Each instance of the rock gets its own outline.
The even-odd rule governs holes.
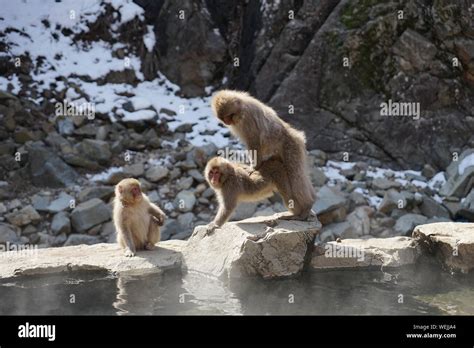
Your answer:
[[[74,132],[75,127],[73,122],[72,122],[71,118],[66,117],[64,118],[58,118],[56,123],[59,134],[64,135],[72,135]]]
[[[386,190],[394,188],[400,188],[401,184],[398,182],[384,178],[375,178],[372,182],[372,187],[376,190]]]
[[[186,158],[188,160],[195,162],[200,168],[204,168],[210,158],[216,156],[218,149],[213,143],[212,143],[197,147],[194,147],[191,151],[187,153]]]
[[[178,193],[178,196],[177,194],[174,204],[176,208],[180,211],[184,212],[188,212],[192,210],[196,202],[196,198],[193,192],[184,190]]]
[[[72,212],[70,217],[73,229],[77,232],[80,233],[84,232],[90,228],[101,223],[108,221],[111,217],[111,212],[108,206],[101,200],[97,198],[94,198],[90,200],[79,204]]]
[[[84,202],[90,200],[94,198],[98,198],[104,201],[108,201],[112,196],[114,192],[114,188],[110,186],[96,186],[94,187],[89,187],[85,188],[79,192],[78,197],[78,201],[80,202]]]
[[[137,164],[127,165],[123,167],[123,172],[125,176],[130,177],[136,178],[142,176],[144,173],[144,167],[143,163],[135,163]]]
[[[154,166],[147,170],[145,174],[146,179],[152,182],[157,182],[167,176],[169,172],[168,168],[167,168],[163,166]]]
[[[164,226],[160,229],[161,235],[161,239],[162,241],[170,239],[172,235],[173,235],[177,234],[181,232],[183,228],[178,223],[175,219],[166,219],[165,222]]]
[[[437,52],[436,46],[416,31],[407,28],[400,37],[393,47],[394,53],[402,57],[412,65],[417,70],[424,70],[431,63]]]
[[[445,218],[449,219],[450,217],[449,211],[442,205],[430,197],[426,196],[423,196],[423,200],[422,203],[419,208],[422,215],[423,215],[430,218],[434,217]]]
[[[79,152],[90,160],[97,161],[102,164],[108,164],[111,158],[112,154],[109,143],[105,141],[92,139],[85,139],[76,146]]]
[[[160,242],[157,249],[150,251],[139,251],[136,257],[130,258],[124,257],[123,252],[117,244],[104,244],[71,246],[59,248],[51,248],[35,250],[35,258],[27,253],[13,253],[4,256],[4,262],[0,263],[0,278],[8,278],[25,275],[43,274],[84,270],[91,271],[95,270],[121,274],[137,274],[158,273],[170,269],[181,269],[181,251],[185,243],[180,241]]]
[[[370,234],[370,217],[372,217],[374,213],[373,207],[365,206],[358,207],[351,213],[347,217],[347,221],[350,225],[352,230],[350,234],[346,234],[341,237],[345,238],[356,238],[361,236]]]
[[[314,186],[319,187],[325,185],[325,184],[328,180],[328,179],[322,170],[318,168],[313,168],[310,173],[311,175],[311,180]]]
[[[184,240],[188,238],[192,235],[193,231],[192,229],[188,229],[183,231],[182,231],[176,234],[172,235],[171,239],[176,240]]]
[[[182,179],[177,182],[177,189],[181,191],[181,190],[185,190],[189,189],[192,185],[193,181],[193,178],[191,177],[187,177]]]
[[[230,219],[230,221],[237,221],[252,217],[254,213],[255,213],[257,209],[258,203],[254,202],[241,202],[237,207],[232,215]]]
[[[457,210],[457,215],[458,215],[467,219],[470,221],[474,221],[474,189],[472,189],[469,194],[465,197],[460,206],[458,212]]]
[[[80,234],[71,234],[69,236],[64,244],[64,246],[71,246],[84,244],[86,245],[90,245],[97,244],[101,242],[100,238],[96,236]]]
[[[446,182],[440,190],[440,194],[447,197],[452,196],[458,197],[460,198],[465,197],[474,185],[474,149],[468,149],[459,156],[458,161],[451,162],[446,171],[448,177]]]
[[[75,201],[74,197],[73,197],[69,195],[64,192],[61,192],[58,198],[52,201],[47,208],[47,211],[52,213],[56,213],[60,211],[66,210],[70,205],[71,201]]]
[[[18,241],[18,236],[13,227],[5,223],[0,223],[0,245],[2,244],[6,244],[7,242],[12,243],[14,243]]]
[[[177,114],[176,112],[170,109],[166,108],[161,108],[159,111],[160,114],[164,114],[168,116],[176,116]]]
[[[346,198],[344,194],[336,189],[331,188],[327,186],[323,186],[317,194],[317,198],[313,206],[313,208],[322,224],[325,225],[337,221],[341,221],[345,218],[346,214]]]
[[[194,214],[189,212],[189,213],[180,214],[177,219],[178,224],[179,224],[182,229],[192,229],[193,226]]]
[[[58,235],[52,240],[52,242],[51,246],[55,247],[59,246],[63,246],[65,242],[66,242],[68,237],[67,236],[65,233],[62,233]]]
[[[415,196],[411,192],[405,191],[399,192],[393,189],[386,192],[382,201],[378,208],[379,211],[386,214],[390,214],[393,210],[398,209],[411,209],[415,202]]]
[[[188,174],[198,182],[204,182],[205,179],[204,178],[202,174],[202,173],[195,169],[192,169],[188,171]]]
[[[316,270],[335,269],[378,268],[382,267],[387,268],[395,268],[415,264],[418,258],[421,253],[419,248],[412,238],[399,236],[401,237],[383,238],[357,239],[345,239],[339,242],[329,242],[314,246],[311,262],[311,267]]]
[[[193,234],[182,252],[184,260],[183,267],[188,270],[206,273],[220,278],[229,279],[241,278],[251,276],[259,276],[263,278],[277,278],[295,275],[302,271],[308,256],[312,249],[314,239],[321,226],[318,222],[288,221],[278,220],[277,226],[272,223],[276,216],[271,217],[256,217],[237,222],[230,222],[210,235],[205,236],[205,226],[196,227]],[[258,236],[263,237],[257,241],[253,241],[247,238]],[[274,227],[269,228],[269,224]]]
[[[416,226],[424,224],[428,220],[427,217],[423,216],[424,215],[414,214],[411,213],[409,214],[404,215],[398,219],[394,227],[395,232],[399,235],[411,235],[411,234],[413,230]]]
[[[334,240],[339,237],[343,238],[355,236],[353,230],[349,222],[343,221],[344,222],[333,223],[323,226],[320,233],[317,238],[323,242]]]
[[[434,177],[437,173],[437,172],[431,165],[427,164],[425,164],[422,170],[421,174],[428,179],[430,179]]]
[[[456,271],[466,273],[470,271],[474,268],[474,223],[469,223],[440,222],[436,223],[417,226],[413,233],[413,237],[427,253],[435,255],[440,262],[450,271]]]
[[[323,151],[316,149],[309,151],[310,157],[311,158],[312,158],[314,162],[315,167],[316,166],[325,166],[328,159],[328,158],[327,154]]]
[[[30,173],[33,184],[42,187],[59,187],[72,185],[76,183],[79,177],[77,173],[69,166],[65,163],[56,155],[52,151],[41,145],[34,144],[28,147],[27,146],[30,161],[29,163]]]
[[[34,208],[38,211],[47,211],[52,199],[51,196],[48,196],[40,194],[36,194],[31,198],[31,202]]]
[[[194,130],[193,129],[194,124],[190,123],[184,123],[180,125],[174,130],[177,132],[186,133],[190,133]]]
[[[41,218],[41,217],[35,209],[30,205],[28,205],[21,209],[21,210],[13,212],[10,213],[5,215],[6,219],[12,224],[16,226],[23,226],[27,225],[31,223],[37,223]]]
[[[109,236],[113,234],[115,234],[115,227],[113,221],[110,221],[105,223],[101,226],[100,233],[101,236]]]
[[[51,225],[51,229],[52,233],[56,236],[63,233],[66,234],[70,234],[71,230],[71,227],[70,220],[67,213],[62,211],[54,215]]]

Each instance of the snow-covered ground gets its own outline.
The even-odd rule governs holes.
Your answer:
[[[193,145],[203,145],[211,141],[219,147],[227,146],[228,140],[223,136],[224,130],[212,115],[209,98],[182,98],[175,95],[179,88],[160,74],[152,81],[145,81],[140,69],[141,63],[140,58],[132,54],[121,59],[113,56],[112,52],[125,45],[119,42],[113,45],[104,41],[74,42],[71,35],[66,36],[62,32],[63,28],[70,30],[75,34],[88,31],[88,24],[94,22],[105,10],[105,4],[109,4],[118,11],[117,20],[111,28],[111,36],[118,37],[117,31],[120,25],[137,17],[143,21],[144,10],[130,0],[101,1],[97,0],[63,0],[63,2],[31,0],[18,1],[0,0],[0,31],[5,33],[4,41],[10,46],[9,51],[0,53],[0,55],[7,55],[17,64],[16,58],[28,53],[33,62],[43,58],[43,63],[36,69],[32,70],[33,88],[40,92],[51,87],[54,83],[58,92],[66,88],[64,82],[56,80],[60,77],[67,77],[69,83],[75,83],[90,98],[89,102],[93,103],[97,112],[109,115],[113,122],[119,115],[128,120],[152,119],[156,114],[149,107],[154,108],[158,113],[162,107],[176,112],[176,117],[165,117],[172,131],[184,123],[194,124],[193,131],[187,135]],[[126,84],[111,84],[99,85],[95,82],[86,82],[79,77],[87,76],[94,80],[105,76],[112,71],[123,71],[131,68],[140,82],[136,87]],[[6,90],[9,83],[14,86],[12,93],[18,93],[22,86],[16,74],[8,78],[0,76],[0,89]],[[119,94],[132,93],[136,96],[133,103],[137,111],[130,113],[120,107],[129,100]],[[157,39],[149,25],[143,39],[148,50],[152,49]],[[81,97],[68,92],[69,103]],[[34,101],[39,103],[44,101],[40,98]],[[118,107],[116,114],[111,110]],[[18,30],[6,30],[12,28]]]

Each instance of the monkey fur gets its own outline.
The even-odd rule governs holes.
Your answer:
[[[149,201],[148,197],[142,192],[140,183],[137,179],[128,178],[121,181],[115,186],[115,197],[113,205],[113,219],[117,234],[117,242],[124,250],[125,256],[130,257],[134,256],[137,250],[151,250],[156,243],[160,241],[160,228],[163,224],[166,216],[160,208]]]

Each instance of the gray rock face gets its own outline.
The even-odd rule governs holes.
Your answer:
[[[102,164],[107,164],[112,156],[109,143],[105,141],[92,139],[86,139],[79,143],[77,147],[79,152],[84,156],[91,160],[97,161]]]
[[[111,212],[108,206],[101,200],[97,198],[93,198],[76,206],[76,208],[72,211],[71,216],[71,221],[74,231],[81,233],[92,227],[104,222],[110,220],[111,216]]]
[[[317,194],[317,198],[313,206],[313,208],[322,224],[326,225],[332,222],[338,222],[344,219],[346,215],[346,205],[347,203],[345,195],[341,192],[333,188],[327,186],[323,186]]]
[[[259,276],[265,278],[276,278],[290,276],[300,273],[304,267],[306,258],[311,251],[314,238],[320,227],[320,222],[280,221],[274,226],[274,217],[258,217],[236,222],[227,223],[220,229],[215,230],[211,235],[205,236],[205,226],[197,226],[183,251],[184,267],[191,270],[210,274],[217,277],[228,279],[240,278],[248,276]],[[261,235],[260,240],[254,241],[247,238]]]
[[[404,215],[398,219],[394,227],[395,232],[400,235],[411,235],[411,234],[416,226],[421,225],[427,222],[428,218],[422,215],[409,213],[411,214],[408,214]]]
[[[421,253],[419,248],[411,237],[393,237],[392,238],[346,239],[339,242],[332,242],[316,245],[313,252],[311,263],[311,267],[318,270],[331,269],[340,269],[351,268],[349,269],[380,267],[394,268],[414,264]]]
[[[450,271],[459,271],[465,273],[474,269],[474,224],[468,223],[441,222],[419,226],[413,231],[413,236],[424,249],[427,253],[434,254],[441,263]]]
[[[6,219],[12,224],[16,226],[24,226],[29,224],[38,222],[41,218],[41,217],[35,209],[30,205],[23,207],[22,209],[5,215]]]
[[[16,242],[18,241],[18,237],[12,226],[0,222],[0,244],[4,244],[8,242],[13,243],[11,242]]]
[[[423,200],[421,206],[420,204],[420,208],[421,214],[425,216],[430,218],[434,217],[445,218],[449,219],[450,217],[449,211],[442,205],[433,199],[429,197],[425,196],[423,196]]]
[[[96,270],[114,272],[121,274],[132,274],[159,273],[168,269],[179,269],[181,265],[181,251],[184,241],[168,241],[160,243],[157,249],[150,251],[141,251],[137,253],[137,257],[130,258],[124,257],[123,252],[117,244],[110,244],[82,245],[59,248],[49,248],[36,250],[33,258],[28,254],[21,254],[13,253],[5,256],[5,262],[0,263],[0,278],[8,278],[16,276],[85,270],[90,271]]]
[[[61,192],[58,198],[54,200],[48,205],[47,210],[48,212],[55,213],[65,210],[70,206],[70,202],[75,198],[63,192]]]
[[[147,180],[154,182],[156,182],[164,178],[168,175],[169,171],[166,167],[162,166],[154,166],[146,171],[145,176]]]
[[[71,231],[71,225],[70,220],[67,213],[65,212],[60,212],[56,214],[55,214],[52,221],[51,226],[51,230],[54,235],[58,235],[62,233],[69,234]]]
[[[470,193],[466,196],[463,202],[461,203],[459,211],[457,213],[458,215],[463,217],[467,219],[469,219],[469,221],[474,221],[474,189],[472,189]]]
[[[196,198],[193,192],[189,191],[180,191],[176,197],[174,204],[177,209],[183,212],[188,212],[192,210],[196,202]]]
[[[70,185],[76,182],[78,178],[78,174],[69,166],[50,150],[43,146],[37,144],[28,147],[30,162],[30,173],[32,180],[35,185],[49,187],[61,187]]]
[[[99,198],[105,201],[106,201],[112,196],[114,192],[114,188],[110,186],[96,186],[94,187],[90,187],[86,188],[83,190],[78,194],[78,201],[80,202],[84,202],[90,200],[94,198]]]
[[[458,161],[453,161],[446,170],[447,176],[447,180],[445,184],[440,190],[440,194],[444,196],[453,196],[461,198],[466,196],[470,190],[474,185],[474,149],[468,149],[459,156]]]
[[[385,193],[383,200],[378,208],[380,212],[388,214],[392,212],[395,209],[405,209],[413,207],[415,201],[415,197],[411,192],[405,191],[399,192],[393,189],[391,189]]]

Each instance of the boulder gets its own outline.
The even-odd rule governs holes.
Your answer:
[[[111,186],[96,186],[94,187],[89,187],[85,188],[79,192],[78,197],[78,201],[80,202],[84,202],[90,200],[94,198],[98,198],[102,200],[107,201],[112,196],[114,192],[114,188]]]
[[[411,235],[411,234],[413,230],[417,225],[421,225],[427,222],[428,218],[422,215],[409,213],[411,214],[408,214],[404,215],[398,219],[394,227],[395,232],[399,235]]]
[[[317,194],[317,198],[313,206],[313,208],[322,224],[326,225],[332,222],[337,222],[341,221],[345,218],[346,214],[346,208],[347,200],[345,195],[340,191],[336,189],[327,186],[323,186]]]
[[[90,245],[97,244],[101,242],[101,240],[99,237],[85,234],[71,234],[69,236],[64,244],[64,246],[69,246],[85,244],[86,245]]]
[[[440,190],[440,194],[447,197],[452,196],[460,198],[465,197],[474,185],[474,149],[465,150],[459,157],[457,161],[451,162],[446,171],[448,177],[446,182]]]
[[[71,221],[74,231],[80,233],[84,232],[90,228],[104,222],[110,220],[111,216],[111,212],[109,207],[101,200],[97,198],[93,198],[76,206],[76,208],[72,211],[71,216]]]
[[[166,167],[162,166],[154,166],[147,170],[145,174],[146,179],[152,182],[157,182],[162,179],[166,177],[168,175],[169,171]]]
[[[449,219],[450,218],[450,214],[447,208],[446,208],[441,204],[436,201],[432,198],[427,196],[423,196],[422,204],[419,207],[422,215],[423,215],[430,218],[436,217],[441,218],[445,218]]]
[[[414,264],[420,254],[420,249],[412,238],[399,236],[400,237],[384,238],[356,239],[346,239],[339,242],[334,241],[315,245],[311,261],[311,268],[318,270],[330,269],[361,268],[381,267],[394,268]]]
[[[256,217],[237,222],[231,222],[216,230],[211,235],[206,235],[206,226],[197,226],[183,251],[184,262],[183,266],[187,269],[212,275],[220,278],[229,279],[241,278],[251,276],[258,276],[264,278],[277,278],[295,275],[302,271],[311,252],[314,239],[321,226],[318,221],[292,221],[276,220],[278,214],[270,217]]]
[[[58,198],[54,200],[48,205],[47,210],[48,212],[52,213],[56,213],[67,209],[70,205],[71,201],[75,198],[63,192],[61,192]]]
[[[474,268],[474,223],[439,222],[425,225],[417,226],[413,233],[413,237],[427,253],[434,255],[441,263],[445,267],[450,271],[454,271],[466,273]]]
[[[5,215],[6,219],[12,224],[16,226],[23,226],[27,225],[31,223],[37,223],[41,218],[37,211],[30,205],[29,205],[19,210]]]
[[[72,185],[76,183],[79,177],[75,171],[53,152],[41,145],[35,143],[32,145],[27,147],[28,150],[30,175],[34,184],[41,187],[60,187]]]
[[[457,212],[457,216],[458,215],[469,220],[470,221],[474,221],[474,189],[472,189],[468,195],[463,199]]]
[[[13,242],[17,242],[19,238],[13,227],[5,223],[0,223],[0,244],[4,244],[8,242],[12,243]]]
[[[168,241],[159,243],[155,250],[147,251],[139,251],[134,258],[124,257],[123,252],[117,244],[107,244],[103,243],[90,246],[86,245],[70,246],[59,248],[50,248],[33,250],[31,254],[27,252],[18,253],[10,252],[4,255],[0,267],[0,278],[8,278],[16,276],[76,271],[84,270],[91,271],[101,271],[116,272],[120,274],[132,274],[157,273],[170,269],[179,269],[181,265],[181,250],[185,242],[179,241]]]
[[[188,212],[192,210],[196,202],[196,198],[193,192],[184,190],[178,193],[175,200],[175,207],[176,207],[182,212]]]
[[[58,235],[62,233],[69,234],[71,231],[71,225],[69,217],[67,213],[62,211],[54,215],[51,225],[51,230],[54,235]]]
[[[97,161],[102,164],[107,164],[110,160],[112,155],[109,143],[105,141],[92,139],[86,139],[77,145],[77,148],[79,152],[90,160]]]

